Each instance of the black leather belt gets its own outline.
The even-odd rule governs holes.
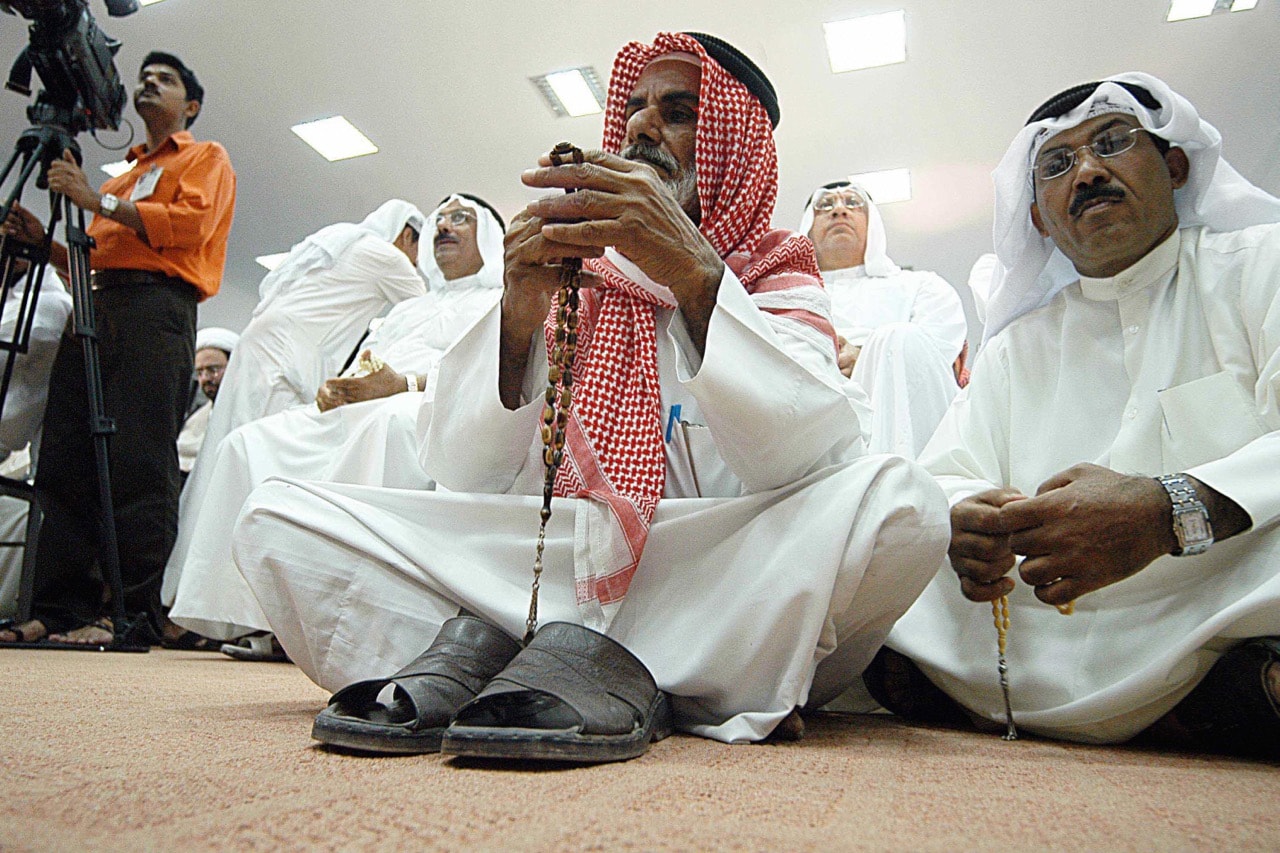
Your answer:
[[[94,271],[92,275],[92,285],[94,290],[100,290],[124,286],[143,285],[170,285],[179,284],[191,287],[189,283],[180,278],[153,271],[122,269],[105,269]]]

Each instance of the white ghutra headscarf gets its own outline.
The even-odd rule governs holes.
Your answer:
[[[830,192],[838,192],[844,189],[853,189],[867,205],[868,222],[864,260],[864,267],[867,275],[874,277],[887,277],[895,274],[901,270],[887,255],[885,228],[877,206],[866,189],[855,183],[843,182],[832,188],[821,187],[814,191],[806,204],[798,231],[807,236],[812,228],[815,215],[813,204],[819,195]]]
[[[488,208],[463,195],[451,194],[435,208],[426,219],[426,229],[422,237],[423,245],[419,253],[418,269],[428,283],[428,290],[439,290],[445,281],[443,273],[436,263],[432,246],[436,235],[435,224],[436,218],[444,208],[456,201],[474,213],[477,218],[476,243],[483,262],[481,270],[472,277],[449,283],[453,286],[475,286],[489,288],[501,288],[503,284],[504,258],[504,230],[502,225]]]
[[[1092,94],[1064,115],[1028,123],[1016,136],[993,175],[995,187],[994,244],[998,260],[992,283],[983,344],[1016,318],[1043,305],[1080,275],[1049,239],[1041,236],[1029,218],[1033,195],[1029,169],[1040,146],[1057,133],[1076,127],[1087,119],[1105,113],[1133,114],[1146,130],[1185,151],[1190,162],[1190,180],[1174,194],[1179,227],[1206,226],[1216,231],[1232,231],[1259,224],[1280,222],[1280,201],[1247,181],[1221,157],[1222,138],[1218,130],[1200,117],[1194,107],[1160,80],[1142,72],[1126,72],[1103,80]],[[1147,108],[1119,82],[1137,85],[1149,91],[1160,107]]]
[[[403,200],[393,199],[384,203],[359,223],[338,223],[326,226],[292,247],[288,255],[280,265],[264,277],[259,288],[259,303],[252,316],[258,316],[282,293],[293,283],[312,271],[332,267],[338,258],[359,239],[369,233],[393,243],[407,224],[422,234],[425,227],[425,218],[417,207]]]

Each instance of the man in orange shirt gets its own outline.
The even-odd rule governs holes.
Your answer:
[[[197,303],[218,292],[235,201],[235,176],[225,149],[215,142],[196,142],[187,130],[200,111],[204,92],[194,74],[174,55],[152,52],[144,59],[132,100],[146,127],[147,141],[128,152],[134,168],[95,191],[69,151],[48,169],[49,187],[95,217],[87,232],[96,242],[91,258],[105,412],[117,425],[110,443],[110,476],[126,611],[159,617],[158,592],[164,566],[175,537],[180,480],[175,444],[183,419],[193,361]],[[38,543],[32,620],[0,630],[0,642],[33,641],[47,636],[51,642],[97,645],[113,640],[111,621],[103,618],[102,585],[91,572],[99,554],[97,479],[81,344],[67,332],[54,367],[36,482],[45,518]],[[43,231],[37,218],[20,208],[5,226],[16,238],[35,241]],[[55,244],[50,262],[66,276],[67,249]]]

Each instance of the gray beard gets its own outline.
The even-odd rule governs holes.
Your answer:
[[[696,168],[682,169],[677,160],[659,147],[645,143],[635,143],[623,149],[620,155],[625,159],[649,164],[659,170],[660,175],[671,175],[660,179],[668,188],[682,209],[695,224],[700,224],[700,203],[697,192]]]

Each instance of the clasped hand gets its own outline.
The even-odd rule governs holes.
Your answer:
[[[407,390],[407,383],[404,375],[398,373],[388,365],[384,364],[377,370],[363,376],[330,378],[322,384],[316,395],[316,404],[322,412],[347,404],[388,397]],[[368,359],[372,355],[368,349],[361,354],[361,359]]]
[[[723,270],[723,262],[650,165],[597,151],[588,151],[584,163],[553,166],[546,154],[539,160],[539,167],[525,172],[521,179],[526,186],[547,189],[572,189],[576,192],[536,200],[515,218],[505,238],[503,324],[522,339],[533,334],[546,316],[551,293],[559,286],[560,264],[565,258],[598,258],[606,247],[614,247],[652,279],[671,288],[682,308],[704,301],[709,290],[711,304]],[[596,283],[594,275],[584,272],[581,283],[588,288]]]
[[[949,555],[965,596],[974,601],[991,601],[1011,592],[1015,581],[1007,575],[1020,555],[1024,558],[1018,572],[1023,581],[1035,588],[1036,597],[1048,604],[1060,605],[1131,576],[1171,550],[1171,505],[1162,487],[1153,478],[1126,476],[1101,466],[1084,463],[1066,469],[1042,483],[1033,498],[1010,488],[989,490],[958,502],[951,510],[952,536]]]

